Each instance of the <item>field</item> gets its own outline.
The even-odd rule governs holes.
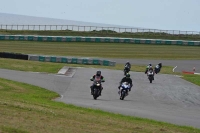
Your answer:
[[[200,130],[195,128],[175,125],[151,120],[132,117],[109,113],[103,111],[86,108],[82,108],[53,101],[52,99],[58,97],[58,94],[38,87],[3,79],[0,79],[0,91],[1,95],[0,102],[0,132],[7,133],[50,132],[90,132],[101,133],[99,132],[113,133],[120,132],[135,133],[139,132],[144,133],[156,132],[157,133],[199,133]],[[0,41],[1,52],[9,52],[33,54],[52,55],[74,56],[114,58],[143,59],[200,59],[200,47],[186,46],[180,46],[152,45],[130,44],[83,43],[73,43],[39,42],[15,41]],[[0,58],[0,68],[25,71],[43,72],[52,73],[57,73],[59,69],[60,69],[67,64],[57,63],[29,61]],[[114,67],[68,64],[66,65],[77,67],[75,66],[88,67],[101,67],[109,69],[114,69],[123,70],[123,64],[118,64]],[[200,86],[200,76],[196,75],[183,75],[183,78],[192,82]],[[164,66],[162,73],[172,74],[170,66]],[[134,65],[135,71],[143,71],[145,66],[140,66]]]
[[[200,47],[198,46],[188,46],[166,45],[154,45],[138,44],[134,44],[112,43],[90,43],[64,42],[41,42],[21,41],[1,41],[0,45],[1,47],[0,51],[5,52],[13,52],[18,53],[33,54],[54,55],[71,56],[92,57],[116,58],[137,59],[170,59],[174,60],[179,59],[200,59]]]

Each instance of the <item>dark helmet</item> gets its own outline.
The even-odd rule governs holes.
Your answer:
[[[152,66],[151,62],[150,64],[149,62],[149,66]]]
[[[162,67],[162,63],[157,64],[161,67]]]
[[[130,74],[128,72],[126,75],[126,78],[130,78]]]
[[[130,63],[128,60],[126,63]]]
[[[101,76],[101,71],[97,71],[96,74],[97,76]]]

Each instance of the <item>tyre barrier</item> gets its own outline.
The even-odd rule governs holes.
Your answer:
[[[127,43],[144,44],[158,44],[175,45],[181,45],[196,46],[200,46],[200,41],[196,41],[178,40],[173,40],[155,39],[150,39],[132,38],[124,38],[106,37],[92,37],[74,36],[44,36],[26,35],[0,35],[0,40],[11,40],[28,41],[36,41],[61,42],[95,42],[112,43]]]
[[[36,61],[47,62],[65,63],[74,64],[79,64],[92,65],[96,65],[111,66],[115,66],[116,64],[116,62],[107,60],[96,59],[88,58],[82,58],[72,57],[56,56],[52,56],[36,55],[29,55],[28,60]]]
[[[0,52],[0,57],[3,58],[8,58],[15,59],[28,60],[28,55],[26,54],[16,53],[4,52]]]
[[[52,56],[36,55],[26,54],[16,53],[4,52],[0,52],[0,58],[6,58],[15,59],[30,60],[34,61],[49,62],[63,63],[78,64],[95,65],[111,66],[115,66],[116,62],[107,60],[96,59],[86,58],[69,57],[59,56]]]

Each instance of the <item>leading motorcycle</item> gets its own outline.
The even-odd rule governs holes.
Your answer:
[[[101,89],[102,91],[102,86],[101,82],[105,82],[100,80],[102,79],[99,77],[95,77],[95,79],[90,81],[93,81],[93,94],[92,94],[94,99],[96,100],[100,95]]]

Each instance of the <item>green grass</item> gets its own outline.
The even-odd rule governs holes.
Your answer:
[[[186,74],[184,74],[183,76],[183,80],[184,79],[197,85],[200,86],[200,75]]]
[[[139,38],[156,39],[162,39],[179,40],[191,40],[195,41],[196,40],[200,40],[200,35],[172,35],[164,33],[154,33],[150,32],[128,33],[118,33],[111,31],[104,30],[104,31],[87,32],[69,31],[65,30],[51,31],[38,31],[18,30],[20,31],[12,30],[0,30],[0,34],[15,35],[19,34],[20,35],[40,35],[57,36],[88,36],[105,37],[114,37],[131,38]]]
[[[200,59],[200,47],[198,46],[188,46],[166,45],[159,45],[137,44],[133,44],[111,43],[89,43],[67,42],[42,42],[20,41],[1,41],[0,43],[0,47],[1,47],[0,51],[5,52],[9,52],[22,53],[31,54],[50,55],[67,56],[94,57],[115,58],[138,59],[174,59],[172,60],[181,59]]]
[[[76,133],[99,133],[103,132],[110,133],[122,132],[131,133],[154,133],[152,132],[159,133],[196,133],[200,132],[200,130],[190,127],[182,126],[178,126],[171,124],[145,119],[134,117],[127,116],[105,112],[100,110],[96,110],[88,108],[84,108],[58,102],[51,100],[59,95],[55,93],[42,88],[26,84],[3,79],[0,79],[0,92],[1,96],[0,101],[0,113],[1,117],[0,126],[0,132],[5,133],[43,133],[41,132],[55,133],[59,132]]]

